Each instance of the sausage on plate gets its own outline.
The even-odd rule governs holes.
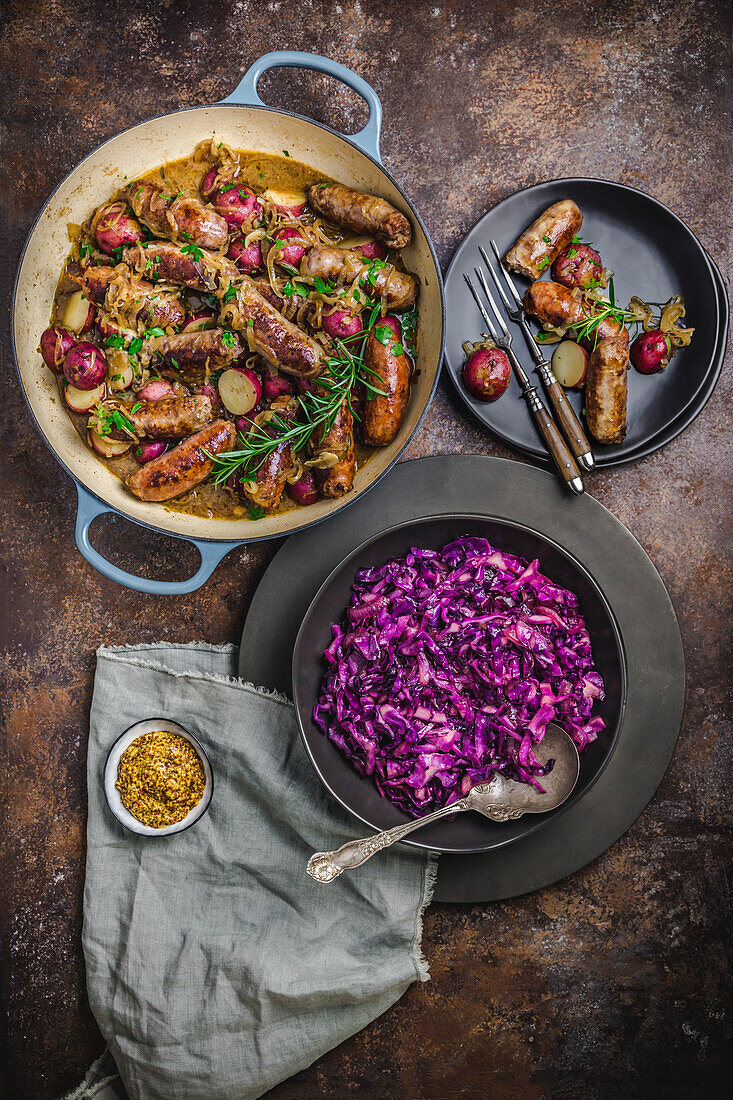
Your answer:
[[[104,420],[104,414],[119,410],[129,422],[136,436],[154,440],[169,440],[182,439],[201,429],[212,419],[212,408],[211,399],[205,395],[163,398],[157,401],[136,401],[131,404],[122,402],[104,401],[95,414]],[[118,433],[113,431],[113,437]],[[124,438],[125,433],[119,433]]]
[[[137,217],[157,236],[219,252],[226,244],[228,237],[228,227],[225,219],[198,199],[184,195],[174,194],[149,180],[138,180],[131,183],[124,189],[123,194]]]
[[[255,350],[272,366],[297,377],[310,378],[320,374],[324,364],[324,348],[285,317],[260,294],[254,282],[247,276],[243,276],[235,297],[223,307],[221,318],[229,320],[232,326],[248,336]]]
[[[147,463],[128,477],[126,483],[131,492],[141,500],[159,502],[170,500],[188,491],[205,480],[212,471],[214,464],[211,456],[233,449],[236,437],[234,425],[229,421],[217,420],[182,442],[169,452]]]
[[[185,247],[171,242],[147,242],[143,244],[135,244],[125,250],[124,259],[137,273],[155,282],[165,282],[188,287],[197,290],[211,292],[229,285],[230,281],[238,276],[238,269],[231,261],[208,253],[196,247],[184,252]]]
[[[364,442],[373,447],[387,446],[395,439],[405,415],[409,393],[410,371],[410,360],[403,350],[398,353],[395,348],[401,348],[401,335],[399,325],[395,318],[386,317],[376,323],[374,329],[367,338],[364,357],[369,383],[384,393],[367,392],[363,410],[362,427]]]
[[[327,498],[336,499],[351,491],[356,470],[353,417],[348,400],[344,399],[331,427],[323,434],[317,433],[312,448],[314,459],[329,453],[333,454],[337,460],[332,466],[325,468],[316,468],[316,476],[322,495]]]
[[[311,208],[333,223],[360,233],[372,235],[389,248],[400,249],[408,245],[411,239],[411,226],[407,218],[385,199],[335,183],[314,184],[309,188],[308,197]]]
[[[543,323],[562,329],[572,328],[586,321],[602,308],[597,301],[579,294],[573,290],[553,281],[539,281],[532,284],[524,295],[524,309]],[[610,315],[602,319],[592,332],[593,341],[616,335],[622,330],[623,325]]]
[[[366,260],[352,251],[330,246],[316,245],[310,249],[303,261],[302,272],[313,278],[318,276],[336,285],[349,284],[358,279],[358,285],[367,295],[380,297],[387,309],[404,309],[413,305],[417,295],[417,278],[411,274],[397,270],[393,265],[380,260]]]
[[[591,353],[585,385],[586,416],[589,430],[598,442],[606,444],[622,443],[626,433],[627,403],[627,375],[629,356],[629,332],[624,328],[620,333],[599,340]]]
[[[577,235],[582,225],[583,217],[575,202],[570,199],[563,199],[551,205],[525,230],[514,245],[505,255],[505,261],[508,267],[531,279],[536,279],[551,265],[562,250],[569,245],[573,237]]]

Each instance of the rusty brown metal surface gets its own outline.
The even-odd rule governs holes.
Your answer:
[[[384,160],[422,211],[444,266],[464,233],[489,206],[517,188],[559,175],[596,175],[642,187],[685,218],[723,269],[730,270],[730,120],[727,110],[731,26],[726,0],[489,3],[277,2],[13,2],[2,5],[0,195],[5,211],[2,257],[2,625],[4,648],[2,783],[2,983],[11,1096],[46,1100],[75,1085],[103,1045],[86,1000],[80,938],[85,826],[85,744],[96,646],[157,640],[237,641],[251,595],[276,546],[234,551],[203,590],[176,600],[142,597],[104,580],[83,561],[73,545],[74,489],[36,433],[17,388],[9,347],[7,307],[15,264],[33,216],[54,185],[98,142],[146,116],[228,95],[256,55],[291,48],[327,53],[362,73],[379,92],[385,109]],[[592,477],[589,489],[633,531],[659,568],[680,617],[689,671],[687,712],[676,756],[653,802],[626,836],[591,866],[537,895],[488,906],[435,906],[426,918],[425,945],[434,980],[413,988],[383,1017],[272,1094],[278,1100],[351,1096],[413,1100],[450,1097],[711,1097],[721,1094],[731,1036],[726,928],[729,912],[731,740],[731,378],[728,370],[704,413],[683,435],[649,460]],[[267,101],[355,131],[365,118],[358,99],[329,80],[288,70],[265,78],[260,89]],[[194,551],[109,517],[97,525],[97,543],[118,564],[172,579],[192,570]],[[507,454],[470,421],[443,384],[408,457],[460,451]]]

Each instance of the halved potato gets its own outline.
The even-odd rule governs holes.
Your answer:
[[[103,383],[98,386],[90,390],[82,390],[70,385],[64,387],[64,397],[68,406],[73,412],[80,413],[88,413],[98,404],[105,399],[105,385]]]

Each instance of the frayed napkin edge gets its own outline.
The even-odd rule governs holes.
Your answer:
[[[423,872],[422,899],[416,915],[415,932],[411,948],[411,956],[420,982],[426,982],[431,980],[429,965],[424,953],[422,945],[424,915],[431,903],[437,879],[439,853],[429,851]]]
[[[160,650],[200,650],[212,652],[234,652],[238,647],[231,644],[223,644],[219,645],[200,642],[182,644],[156,643],[140,645],[104,646],[99,647],[96,652],[96,657],[127,664],[131,664],[178,678],[224,684],[280,703],[292,709],[292,700],[282,693],[274,689],[268,689],[232,676],[226,676],[216,673],[210,673],[182,670],[172,670],[142,657],[132,658],[132,654]],[[123,657],[123,653],[129,656]]]

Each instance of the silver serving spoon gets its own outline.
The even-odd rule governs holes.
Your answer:
[[[530,785],[506,779],[498,774],[489,782],[476,786],[462,799],[427,815],[366,838],[350,841],[334,851],[314,853],[307,865],[307,873],[318,882],[330,883],[345,870],[359,867],[377,852],[392,845],[414,831],[441,818],[469,810],[477,811],[494,821],[502,822],[520,817],[527,813],[544,813],[559,806],[569,797],[577,782],[580,764],[577,748],[571,738],[556,724],[548,723],[542,742],[533,750],[536,759],[542,764],[553,758],[555,762],[552,770],[540,780],[546,791],[542,794]]]

